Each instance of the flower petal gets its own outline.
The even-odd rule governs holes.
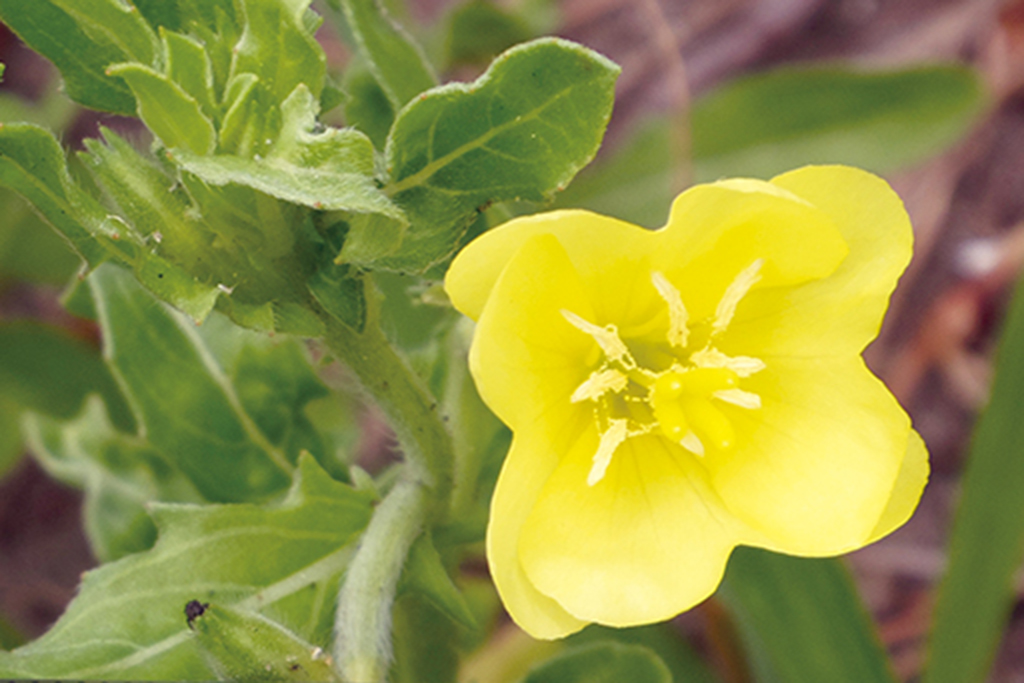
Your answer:
[[[690,315],[695,319],[711,316],[727,288],[739,274],[760,259],[764,259],[756,289],[790,286],[828,276],[840,265],[848,251],[842,236],[829,216],[796,195],[767,182],[743,179],[695,186],[678,197],[673,204],[668,225],[658,233],[659,243],[652,254],[655,269],[664,273],[680,290]]]
[[[600,359],[600,350],[594,340],[569,323],[561,311],[567,310],[585,318],[593,318],[594,314],[581,282],[559,241],[550,234],[538,234],[522,244],[503,269],[480,315],[469,357],[471,371],[483,400],[507,424],[516,429],[530,426],[541,416],[555,411],[564,414],[575,409],[570,399],[576,388],[585,381]],[[552,416],[548,424],[556,424],[560,418]]]
[[[773,179],[772,184],[782,187],[812,203],[828,215],[841,232],[850,249],[849,255],[829,278],[789,291],[753,291],[730,327],[729,337],[747,353],[761,357],[780,355],[820,356],[859,353],[877,334],[893,289],[911,257],[913,234],[908,217],[899,198],[881,178],[857,169],[838,166],[802,168]]]
[[[628,223],[582,210],[563,210],[516,218],[478,237],[457,255],[446,274],[445,287],[456,309],[474,320],[478,319],[501,273],[510,260],[526,242],[538,235],[555,235],[566,250],[581,277],[590,282],[598,283],[597,299],[601,299],[601,290],[606,289],[615,297],[621,297],[621,289],[607,283],[600,285],[616,262],[624,262],[629,266],[642,262],[651,248],[652,232]],[[649,283],[649,269],[645,273]]]
[[[820,556],[839,554],[863,545],[877,524],[891,496],[906,448],[910,420],[881,382],[871,374],[859,357],[826,360],[776,359],[767,369],[745,380],[744,388],[761,396],[762,408],[753,411],[726,405],[720,406],[731,418],[738,437],[734,450],[712,454],[705,462],[712,473],[713,486],[731,512],[772,541],[766,547],[793,555]]]
[[[522,530],[519,549],[522,564],[531,582],[579,619],[620,627],[665,620],[691,607],[708,597],[719,584],[731,549],[743,538],[741,530],[708,486],[707,475],[690,454],[657,436],[630,437],[614,454],[604,477],[591,487],[586,481],[599,440],[592,428],[569,450],[545,485]]]
[[[570,615],[554,600],[538,591],[524,573],[519,556],[519,542],[523,526],[540,492],[551,473],[558,465],[561,449],[566,448],[591,421],[589,415],[580,410],[576,421],[564,424],[558,436],[531,431],[516,434],[498,480],[491,503],[486,545],[489,569],[502,601],[513,620],[525,631],[536,638],[549,639],[559,638],[581,629],[587,622]]]
[[[908,439],[906,453],[903,458],[897,479],[887,505],[869,538],[868,543],[873,542],[887,535],[904,524],[910,517],[918,505],[929,476],[928,452],[924,443],[917,431],[911,430]]]

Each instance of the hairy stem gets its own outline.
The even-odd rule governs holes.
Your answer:
[[[391,613],[398,582],[410,547],[422,531],[428,505],[428,499],[424,486],[414,479],[403,477],[395,485],[377,509],[362,539],[356,555],[349,568],[340,593],[336,621],[336,641],[334,650],[343,679],[348,683],[382,683],[386,678],[392,655],[391,632]]]
[[[431,489],[435,501],[446,501],[451,488],[454,455],[451,437],[441,418],[436,401],[424,384],[392,346],[378,326],[375,317],[371,315],[363,332],[359,333],[332,318],[323,317],[328,330],[324,340],[333,355],[348,366],[357,376],[363,386],[383,411],[396,435],[411,475]]]

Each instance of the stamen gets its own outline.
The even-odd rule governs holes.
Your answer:
[[[587,486],[593,486],[603,479],[616,449],[628,438],[628,422],[624,419],[612,419],[606,432],[601,434],[600,441],[597,451],[593,457],[593,464],[587,478]]]
[[[594,371],[584,382],[580,384],[571,396],[571,402],[576,403],[588,400],[596,400],[609,392],[619,393],[627,387],[629,380],[627,376],[615,369],[605,369],[607,370]]]
[[[668,333],[668,341],[671,346],[682,348],[686,347],[688,336],[688,314],[678,289],[668,281],[666,277],[660,272],[654,271],[652,275],[652,283],[660,295],[665,301],[668,306],[669,311],[670,327]]]
[[[760,281],[761,277],[759,272],[764,263],[764,259],[757,259],[749,266],[738,274],[726,290],[716,309],[715,318],[712,327],[712,335],[720,334],[727,328],[735,313],[737,305],[748,292],[753,285]]]
[[[711,347],[707,347],[691,355],[690,360],[694,365],[700,368],[728,368],[742,378],[748,377],[766,368],[765,363],[758,358],[746,356],[739,356],[731,357]]]
[[[620,362],[628,369],[636,367],[636,363],[625,344],[619,337],[617,328],[613,323],[603,327],[593,324],[574,313],[562,308],[561,313],[569,323],[586,334],[590,335],[601,348],[609,362]]]
[[[686,434],[686,436],[678,443],[688,450],[699,456],[705,456],[705,450],[703,444],[697,435],[692,430]]]
[[[761,398],[758,394],[734,388],[714,392],[712,396],[722,401],[747,409],[760,409],[762,405]]]

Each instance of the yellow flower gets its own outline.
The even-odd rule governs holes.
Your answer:
[[[665,620],[701,602],[717,588],[732,548],[745,544],[801,556],[834,556],[869,544],[906,522],[919,500],[928,472],[926,449],[893,396],[862,362],[861,351],[876,335],[893,288],[911,256],[912,231],[902,204],[883,180],[848,167],[806,167],[765,182],[741,179],[696,186],[675,199],[667,227],[654,232],[585,211],[558,211],[516,219],[474,240],[453,262],[445,283],[456,308],[478,322],[469,361],[482,398],[515,433],[492,502],[486,549],[494,581],[510,614],[523,629],[538,638],[559,638],[592,622],[621,627]]]

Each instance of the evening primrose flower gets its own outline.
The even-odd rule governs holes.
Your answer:
[[[592,622],[621,627],[665,620],[701,602],[717,588],[732,548],[743,544],[801,556],[832,556],[867,545],[904,523],[918,503],[927,475],[927,452],[895,398],[864,365],[860,352],[876,336],[893,287],[911,257],[912,231],[901,202],[882,179],[848,167],[806,167],[765,182],[743,179],[696,186],[675,199],[667,226],[654,232],[582,210],[558,211],[515,219],[476,239],[455,258],[445,282],[455,307],[477,322],[469,363],[482,398],[515,434],[493,496],[487,539],[488,562],[499,593],[513,620],[534,637],[559,638]]]

